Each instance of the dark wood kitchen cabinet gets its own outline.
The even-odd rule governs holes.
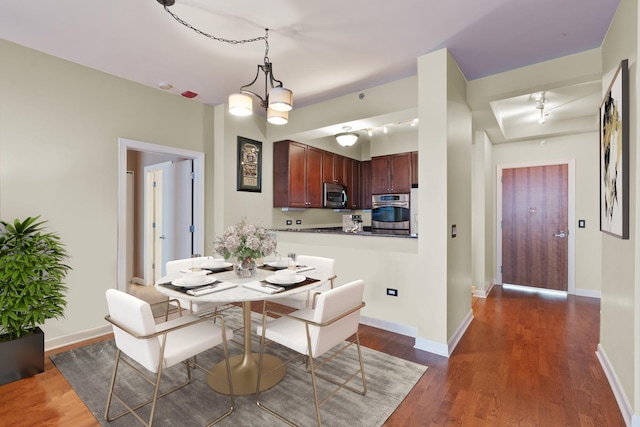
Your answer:
[[[331,152],[323,151],[322,154],[322,181],[346,186],[346,158],[337,154]]]
[[[401,193],[409,193],[411,188],[412,175],[411,174],[411,152],[388,155],[372,157],[371,164],[371,174],[372,178],[371,185],[372,194]]]
[[[411,184],[412,188],[417,188],[418,186],[419,179],[418,174],[418,153],[419,152],[415,151],[411,153]]]
[[[360,209],[372,209],[372,199],[371,182],[372,178],[371,173],[371,160],[369,160],[360,162]]]
[[[335,159],[337,155],[334,153],[326,151],[322,151],[322,181],[330,183],[337,183],[335,176],[334,170],[335,166]]]
[[[350,158],[344,158],[345,172],[345,183],[347,190],[347,209],[361,209],[361,183],[360,176],[361,162]]]
[[[273,166],[273,207],[306,208],[322,208],[322,150],[292,141],[281,141],[274,143]]]
[[[334,162],[334,179],[336,183],[345,186],[347,185],[346,178],[346,158],[339,155],[335,155]]]

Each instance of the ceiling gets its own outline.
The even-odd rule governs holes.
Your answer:
[[[600,47],[619,2],[615,0],[448,0],[399,0],[366,0],[303,2],[295,0],[245,1],[177,0],[171,11],[200,30],[218,37],[240,40],[264,36],[264,29],[269,28],[269,55],[275,76],[294,92],[294,109],[414,75],[417,70],[416,58],[437,49],[448,48],[467,80],[471,80]],[[226,103],[228,95],[251,81],[265,54],[264,41],[234,45],[216,41],[198,34],[175,21],[156,0],[57,0],[1,0],[0,5],[0,38],[152,87],[164,82],[173,85],[169,91],[178,95],[185,91],[197,92],[196,101],[211,105]],[[529,94],[501,100],[486,100],[486,106],[473,105],[472,109],[489,107],[493,113],[486,124],[490,138],[496,143],[551,136],[558,133],[597,126],[597,112],[600,101],[601,85],[599,81],[546,91],[548,119],[544,125],[537,124],[536,105]]]

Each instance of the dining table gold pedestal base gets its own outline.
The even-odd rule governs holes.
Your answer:
[[[255,394],[257,385],[259,353],[252,353],[249,358],[244,354],[234,356],[229,358],[232,382],[234,395],[244,395]],[[263,363],[262,378],[260,384],[260,392],[264,391],[278,384],[283,378],[286,372],[286,368],[281,359],[273,355],[265,354],[263,357]],[[226,367],[226,362],[220,362],[214,366],[207,378],[207,382],[210,388],[219,393],[229,395],[229,387],[227,382]]]

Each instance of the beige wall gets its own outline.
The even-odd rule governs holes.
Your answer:
[[[422,302],[422,309],[418,314],[418,337],[425,337],[432,341],[442,343],[447,343],[447,283],[448,277],[447,264],[448,242],[447,189],[446,185],[429,185],[429,183],[446,183],[448,159],[447,140],[447,102],[447,51],[443,49],[418,58],[418,83],[419,117],[420,124],[419,135],[419,196],[420,230],[418,242],[418,251],[423,269],[429,272],[422,280],[421,286],[416,289],[416,299]]]
[[[638,97],[637,87],[638,11],[637,2],[632,0],[622,0],[602,47],[603,77],[603,96],[621,60],[627,58],[629,62],[630,104],[629,137],[630,144],[629,169],[630,240],[622,240],[605,234],[601,235],[602,255],[601,259],[602,277],[601,321],[600,330],[600,349],[607,358],[635,414],[640,414],[640,398],[638,391],[640,384],[640,372],[638,372],[639,346],[639,297],[640,281],[638,267],[638,246],[639,242],[637,225],[638,151],[637,147]]]
[[[492,143],[484,131],[476,131],[474,135],[474,141],[472,149],[472,166],[471,170],[472,176],[471,204],[472,238],[471,248],[472,252],[471,260],[472,264],[472,283],[476,295],[485,297],[493,282],[493,268],[494,252],[493,219],[492,178],[493,174],[492,161]]]
[[[40,215],[49,222],[50,229],[60,234],[71,257],[69,263],[73,269],[68,276],[68,306],[63,320],[46,322],[43,328],[47,341],[103,326],[106,309],[104,292],[116,285],[117,187],[118,138],[123,137],[197,151],[204,149],[204,115],[211,109],[191,100],[146,87],[0,40],[0,94],[0,157],[1,219]]]
[[[471,188],[472,152],[473,137],[471,112],[466,102],[466,81],[452,57],[449,53],[447,59],[447,152],[447,223],[448,227],[447,266],[447,339],[450,340],[460,326],[471,314],[471,258],[472,238],[471,205],[472,201]],[[456,238],[451,238],[451,228],[456,225]]]

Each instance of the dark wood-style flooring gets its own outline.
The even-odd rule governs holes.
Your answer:
[[[495,287],[488,299],[476,299],[473,304],[474,320],[449,359],[412,348],[414,339],[366,326],[361,326],[361,342],[366,346],[430,367],[404,401],[386,422],[385,426],[591,426],[605,427],[625,425],[610,387],[595,355],[599,331],[599,300],[572,296],[561,298]],[[53,364],[47,357],[44,373],[0,387],[0,426],[98,426],[97,422]],[[47,354],[68,350],[71,346],[53,351]]]

